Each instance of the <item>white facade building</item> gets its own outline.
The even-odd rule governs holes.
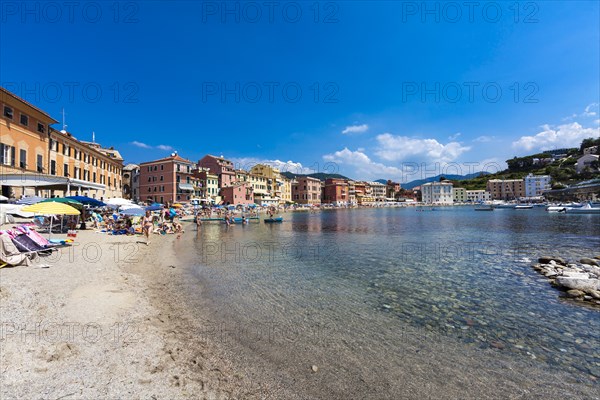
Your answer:
[[[454,204],[453,187],[452,183],[448,182],[432,182],[421,185],[422,202],[426,204]]]
[[[478,203],[478,202],[482,202],[491,201],[492,197],[490,192],[487,191],[482,189],[483,190],[467,190],[466,192],[467,202]]]
[[[386,199],[386,191],[387,187],[386,185],[379,182],[368,182],[371,188],[372,192],[372,196],[375,200],[376,201],[385,201]]]
[[[537,197],[542,195],[546,191],[551,190],[550,180],[551,182],[551,177],[547,175],[537,175],[529,174],[524,178],[525,192],[525,197]]]
[[[599,160],[600,156],[592,154],[587,154],[585,155],[584,155],[578,159],[576,165],[576,169],[577,173],[581,173],[586,167],[592,167],[592,163]]]

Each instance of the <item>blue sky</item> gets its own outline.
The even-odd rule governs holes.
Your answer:
[[[194,161],[209,153],[228,157],[245,167],[261,161],[271,161],[290,171],[335,172],[362,179],[390,178],[405,181],[439,173],[495,171],[506,159],[546,149],[575,146],[585,137],[599,136],[600,68],[600,9],[598,1],[480,2],[470,8],[463,2],[330,2],[221,2],[201,1],[81,2],[72,7],[69,2],[3,2],[0,6],[0,84],[60,119],[64,107],[69,131],[81,140],[90,140],[94,131],[98,142],[119,149],[127,162],[139,162],[164,157],[174,150]]]

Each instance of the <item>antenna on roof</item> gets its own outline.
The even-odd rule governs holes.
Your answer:
[[[63,107],[62,112],[62,117],[63,127],[61,131],[61,133],[66,134],[67,132],[67,126],[65,116],[65,111]]]

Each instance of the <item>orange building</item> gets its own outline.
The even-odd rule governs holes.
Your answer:
[[[323,203],[330,204],[343,205],[347,205],[350,203],[349,194],[349,185],[347,180],[343,179],[328,178],[325,181],[323,189]]]
[[[140,171],[139,182],[140,199],[149,202],[171,203],[180,202],[187,202],[201,194],[200,179],[196,170],[196,164],[188,159],[183,158],[175,152],[168,157],[153,161],[145,162],[139,164]]]
[[[79,194],[101,199],[122,196],[122,172],[123,160],[118,152],[112,148],[104,149],[99,144],[80,141],[64,130],[60,132],[49,126],[58,122],[43,111],[5,89],[0,87],[0,109],[2,113],[0,120],[0,183],[3,195],[10,198],[18,198],[24,195],[35,195],[47,197]]]

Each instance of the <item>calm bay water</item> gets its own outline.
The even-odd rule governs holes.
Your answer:
[[[396,350],[404,346],[420,347],[420,343],[444,341],[448,358],[439,364],[451,363],[468,349],[474,353],[493,351],[505,360],[513,360],[546,369],[556,368],[584,381],[600,376],[600,310],[582,306],[566,299],[530,266],[540,255],[559,255],[572,261],[600,254],[600,216],[549,214],[542,209],[475,212],[470,206],[416,210],[394,208],[326,211],[317,213],[287,213],[283,224],[252,223],[246,226],[203,225],[195,240],[197,262],[195,272],[203,283],[204,295],[209,299],[212,321],[204,334],[257,352],[283,370],[300,369],[312,364],[332,366],[331,370],[346,372],[330,376],[344,386],[344,379],[361,376],[366,385],[379,385],[375,372],[393,376],[407,355]]]

